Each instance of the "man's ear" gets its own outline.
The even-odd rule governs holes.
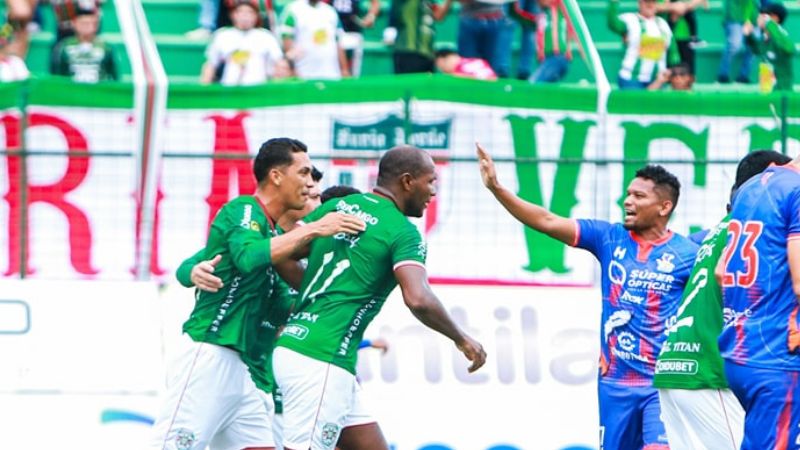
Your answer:
[[[270,182],[276,186],[280,186],[281,183],[284,175],[282,171],[277,168],[272,168],[269,172],[269,178]]]
[[[411,190],[411,184],[413,183],[414,179],[410,173],[403,173],[400,177],[400,182],[403,189],[407,191]]]
[[[674,208],[674,203],[670,200],[663,200],[661,204],[661,208],[659,212],[659,215],[663,217],[667,217],[670,215]]]

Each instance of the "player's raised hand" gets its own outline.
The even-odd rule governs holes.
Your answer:
[[[321,219],[311,224],[316,227],[317,233],[321,236],[330,236],[342,232],[350,234],[357,234],[365,230],[366,226],[364,221],[355,216],[338,212],[332,212],[327,214]]]
[[[201,290],[214,293],[224,286],[221,279],[213,274],[216,266],[220,261],[222,257],[221,255],[216,255],[213,259],[200,262],[193,267],[190,274],[190,278],[193,284]]]
[[[496,171],[494,163],[491,157],[485,149],[480,144],[476,142],[476,149],[480,171],[483,183],[488,189],[492,190],[499,186],[497,179]]]
[[[457,348],[464,354],[466,358],[472,362],[471,366],[467,369],[470,373],[474,372],[484,365],[486,360],[487,355],[480,343],[468,336],[464,336],[464,340],[457,344]]]

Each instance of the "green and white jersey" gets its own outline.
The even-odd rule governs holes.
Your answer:
[[[714,270],[727,242],[727,228],[730,217],[726,217],[716,227],[709,231],[698,250],[694,266],[683,293],[681,303],[675,315],[667,320],[665,333],[667,337],[656,364],[654,382],[654,387],[666,389],[723,389],[728,387],[724,372],[724,363],[721,357],[717,341],[723,326],[723,310],[721,289],[714,276]]]
[[[390,199],[373,193],[351,195],[324,204],[311,213],[305,220],[312,223],[332,211],[354,215],[366,222],[366,230],[357,235],[341,233],[330,237],[316,239],[312,242],[308,265],[300,291],[300,303],[278,339],[277,344],[312,358],[331,363],[355,374],[357,350],[365,329],[380,310],[387,297],[398,284],[393,271],[398,267],[409,264],[424,266],[426,255],[426,246],[418,230]]]
[[[203,259],[210,259],[217,255],[223,255],[215,270],[215,275],[222,279],[224,287],[215,293],[198,291],[195,306],[189,318],[184,324],[183,329],[193,340],[228,347],[242,354],[259,345],[260,327],[253,324],[260,324],[269,314],[272,303],[267,300],[273,295],[278,277],[271,265],[270,248],[270,238],[273,234],[274,227],[259,201],[254,196],[240,196],[224,205],[213,220]]]

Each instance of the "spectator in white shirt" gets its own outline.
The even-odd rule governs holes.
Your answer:
[[[264,83],[272,76],[275,63],[284,57],[276,38],[268,31],[258,26],[260,18],[257,0],[235,0],[230,14],[233,27],[221,28],[215,32],[206,51],[206,61],[201,71],[200,81],[205,84],[217,81],[224,85],[250,85]]]
[[[283,39],[283,45],[287,58],[294,63],[297,76],[302,79],[338,79],[351,76],[349,70],[345,53],[339,41],[342,30],[337,12],[333,7],[319,0],[294,0],[284,8],[281,23],[281,35]]]

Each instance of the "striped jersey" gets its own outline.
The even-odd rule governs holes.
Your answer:
[[[734,199],[728,231],[728,244],[723,255],[724,261],[723,283],[724,327],[719,339],[719,345],[723,358],[734,363],[761,368],[800,371],[800,338],[798,330],[798,302],[793,290],[787,255],[787,241],[800,238],[800,174],[792,165],[782,166],[772,166],[747,182],[738,190]]]
[[[667,320],[676,313],[682,293],[693,265],[698,246],[687,238],[671,232],[664,238],[651,242],[642,241],[621,225],[598,220],[577,220],[575,246],[590,251],[600,261],[602,298],[600,375],[602,381],[632,386],[650,386],[653,378],[655,363],[665,337]]]

